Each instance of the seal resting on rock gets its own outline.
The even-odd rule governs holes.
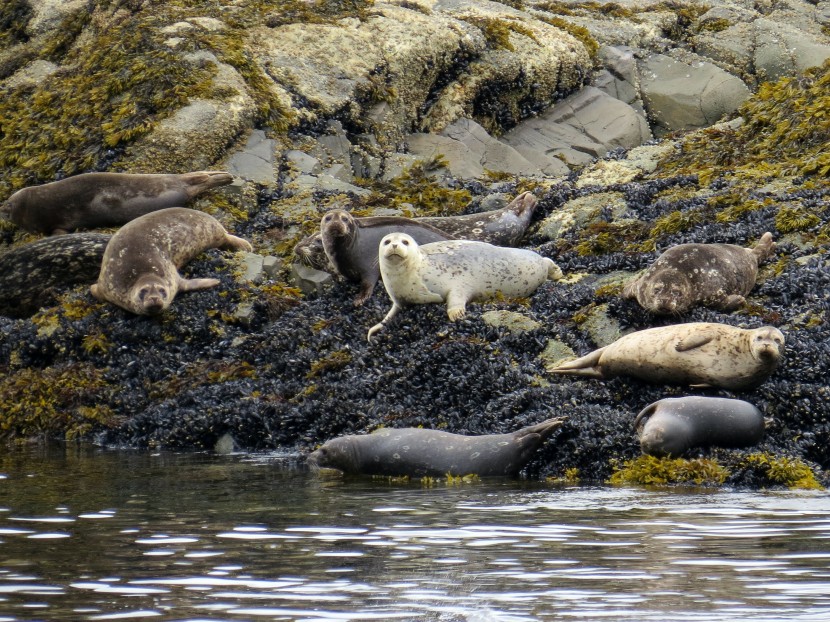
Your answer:
[[[458,216],[436,217],[415,217],[410,220],[437,228],[446,234],[448,238],[453,238],[480,241],[500,246],[515,246],[521,240],[529,225],[537,204],[536,198],[528,191],[516,197],[510,204],[499,210]],[[331,270],[322,243],[321,234],[318,232],[301,240],[294,248],[294,252],[300,261],[310,267],[320,270]],[[357,221],[371,221],[372,217],[356,218]]]
[[[711,397],[688,396],[677,398],[666,398],[650,404],[638,414],[634,422],[640,441],[643,453],[659,457],[669,456],[678,457],[692,448],[713,446],[731,448],[747,447],[756,444],[763,436],[765,425],[763,414],[754,405],[741,400]]]
[[[775,247],[771,233],[766,232],[752,249],[730,244],[682,244],[668,249],[642,274],[628,283],[623,290],[623,298],[636,299],[641,306],[652,313],[663,315],[684,313],[697,304],[725,311],[732,311],[744,304],[746,296],[754,286],[759,265],[773,253]]]
[[[469,436],[419,428],[381,429],[367,435],[349,435],[330,440],[308,456],[308,464],[313,468],[332,468],[351,474],[422,477],[454,475],[503,476],[515,477],[545,440],[562,425],[566,418],[552,418],[509,434]]]
[[[244,239],[228,234],[219,222],[209,214],[186,208],[168,208],[144,215],[128,223],[113,235],[105,251],[97,284],[91,285],[91,294],[101,300],[108,301],[136,314],[155,315],[168,308],[177,293],[213,287],[219,284],[219,280],[212,278],[185,279],[180,276],[178,269],[207,249],[216,248],[251,251],[251,245]]]
[[[371,295],[380,276],[378,264],[378,243],[387,234],[400,231],[408,234],[421,243],[426,243],[450,239],[451,236],[429,225],[418,223],[410,219],[399,217],[374,217],[357,219],[344,210],[332,210],[324,215],[321,220],[321,237],[326,256],[339,274],[349,281],[360,283],[360,290],[354,301],[355,306],[362,305]]]
[[[78,284],[92,284],[97,279],[106,247],[112,234],[85,232],[45,238],[12,249],[0,256],[0,314],[16,318],[30,317],[41,308],[52,305],[58,294]]]
[[[2,213],[21,228],[34,233],[59,234],[81,229],[119,226],[149,212],[182,205],[204,191],[232,183],[233,177],[230,173],[219,171],[199,171],[182,174],[85,173],[41,185],[24,188],[12,194],[3,206]]]
[[[382,321],[371,328],[368,333],[369,340],[406,305],[446,302],[449,320],[454,321],[465,316],[467,303],[499,294],[512,298],[530,296],[546,279],[562,279],[562,272],[552,260],[529,250],[500,247],[482,242],[459,240],[432,243],[421,246],[410,236],[404,233],[392,233],[382,238],[379,249],[379,260],[384,286],[394,305]]]
[[[699,322],[673,325],[642,330],[624,336],[612,343],[575,360],[548,369],[550,373],[576,375],[592,378],[606,379],[624,375],[640,378],[651,382],[709,387],[719,387],[732,390],[747,390],[758,386],[774,372],[784,351],[784,335],[776,327],[766,326],[754,329],[743,329],[724,324]]]

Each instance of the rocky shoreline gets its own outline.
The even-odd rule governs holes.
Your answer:
[[[58,293],[58,302],[25,319],[0,318],[0,435],[12,440],[44,436],[91,439],[107,446],[210,449],[227,434],[241,450],[293,449],[305,453],[331,437],[389,426],[420,426],[470,434],[506,432],[561,414],[569,420],[526,468],[527,477],[603,482],[640,453],[632,422],[642,407],[661,398],[689,394],[734,397],[754,403],[772,422],[758,448],[698,452],[729,471],[714,484],[760,487],[796,484],[808,466],[825,486],[830,480],[830,399],[828,351],[830,291],[828,177],[827,65],[802,76],[799,72],[830,57],[828,2],[641,3],[465,2],[461,0],[381,2],[239,3],[228,9],[206,3],[198,11],[173,4],[154,12],[142,2],[20,2],[14,3],[27,28],[0,31],[0,90],[7,94],[0,146],[0,199],[20,187],[89,169],[155,173],[225,167],[240,181],[195,203],[255,246],[249,256],[210,251],[184,268],[184,276],[217,277],[219,288],[180,296],[160,318],[138,318],[94,300],[82,284]],[[389,301],[380,287],[363,307],[353,308],[354,287],[298,265],[290,250],[334,206],[367,214],[442,215],[497,209],[525,190],[539,201],[525,245],[555,260],[569,279],[544,284],[530,299],[472,305],[466,319],[450,324],[441,305],[410,308],[370,345],[365,332],[385,314]],[[777,325],[787,336],[785,359],[770,380],[748,393],[663,387],[629,379],[597,381],[550,377],[545,366],[611,342],[625,332],[680,321],[711,321],[746,327]],[[751,243],[771,230],[779,246],[744,308],[732,314],[698,308],[680,318],[656,318],[619,296],[622,284],[669,246],[685,242]],[[179,104],[132,118],[116,112],[147,90],[139,83],[109,99],[121,105],[97,110],[109,131],[89,136],[90,144],[62,135],[73,121],[30,109],[86,76],[79,56],[111,30],[130,23],[149,28],[143,47],[175,58],[193,90]],[[60,33],[71,39],[45,59],[32,50]],[[16,248],[35,239],[4,225],[3,243]],[[211,79],[197,89],[193,68]],[[712,483],[701,469],[686,480]],[[5,296],[31,283],[6,283]],[[102,77],[88,75],[94,93]]]

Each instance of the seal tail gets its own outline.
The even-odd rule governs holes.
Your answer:
[[[771,232],[765,232],[751,252],[755,257],[759,265],[774,253],[776,246],[773,240]]]
[[[603,378],[604,376],[597,367],[601,357],[606,348],[601,348],[581,357],[561,364],[555,367],[548,367],[547,372],[568,375],[576,375],[594,378]]]

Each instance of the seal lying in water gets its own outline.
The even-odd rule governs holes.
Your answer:
[[[381,239],[389,233],[401,231],[407,233],[414,239],[424,243],[450,239],[449,235],[433,227],[400,217],[376,217],[357,219],[344,210],[332,210],[324,215],[321,220],[321,236],[326,255],[336,271],[348,281],[360,283],[360,290],[354,301],[355,306],[363,304],[371,295],[380,276],[378,264],[378,245]]]
[[[185,279],[180,276],[178,269],[207,249],[216,248],[251,251],[251,245],[245,240],[229,234],[216,219],[202,212],[185,208],[168,208],[141,216],[125,225],[112,237],[105,251],[97,284],[91,286],[91,293],[98,299],[111,302],[135,314],[154,315],[169,307],[178,292],[209,288],[218,285],[220,281],[214,278]]]
[[[372,327],[367,334],[369,340],[406,305],[446,302],[449,320],[454,321],[465,316],[467,302],[483,299],[499,294],[512,298],[530,296],[546,279],[562,279],[562,272],[553,261],[529,250],[499,247],[482,242],[459,240],[432,243],[421,246],[411,237],[404,233],[392,233],[382,239],[379,249],[380,268],[385,288],[394,305],[381,322]]]
[[[682,244],[668,249],[641,275],[628,283],[623,290],[623,298],[637,300],[642,307],[655,314],[677,314],[686,312],[696,304],[731,312],[744,304],[746,296],[755,285],[759,265],[773,253],[775,247],[771,233],[766,232],[752,249],[730,244]]]
[[[640,441],[643,453],[659,457],[669,456],[676,457],[693,448],[714,446],[732,448],[752,446],[762,439],[765,427],[764,415],[753,405],[741,400],[711,397],[688,396],[677,398],[666,398],[650,404],[638,414],[634,422]]]
[[[308,464],[313,468],[334,468],[349,474],[422,477],[454,475],[503,476],[515,477],[546,439],[563,424],[565,417],[547,419],[536,425],[523,428],[513,433],[477,436],[467,436],[440,431],[417,428],[390,429],[383,428],[367,435],[349,435],[330,440],[308,456]]]
[[[536,198],[529,192],[524,192],[518,196],[508,205],[501,209],[487,212],[457,216],[439,217],[417,217],[410,220],[437,228],[446,234],[448,239],[453,238],[480,241],[500,246],[514,246],[518,244],[528,228],[537,204]],[[331,271],[331,267],[325,254],[320,232],[302,239],[294,248],[294,252],[299,261],[315,269]],[[370,221],[372,217],[355,219],[359,221]]]
[[[17,318],[30,317],[41,308],[52,305],[56,300],[57,295],[78,284],[92,284],[97,279],[106,247],[112,234],[85,232],[45,238],[12,249],[0,256],[0,315]]]
[[[777,328],[766,326],[754,329],[742,329],[724,324],[699,322],[673,325],[643,330],[626,335],[606,346],[577,359],[548,369],[550,373],[576,375],[592,378],[605,379],[626,375],[657,383],[680,384],[705,387],[709,386],[735,390],[747,390],[758,386],[774,372],[784,351],[784,335]]]
[[[219,171],[199,171],[182,174],[85,173],[57,181],[21,189],[10,196],[0,212],[23,229],[34,233],[59,234],[81,229],[120,226],[142,215],[156,210],[183,205],[188,201],[206,190],[229,184],[234,180],[230,173]]]

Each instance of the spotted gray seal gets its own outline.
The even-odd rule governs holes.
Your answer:
[[[537,204],[536,198],[529,192],[524,192],[502,209],[479,213],[456,216],[436,217],[415,217],[410,220],[432,226],[446,233],[449,238],[465,239],[486,242],[499,246],[516,246],[524,235],[530,223]],[[302,263],[319,270],[331,270],[322,242],[321,234],[317,232],[301,240],[294,248],[294,253]],[[371,217],[359,217],[355,220],[371,222]]]
[[[2,214],[22,228],[33,233],[58,234],[83,229],[120,226],[141,215],[164,208],[180,206],[206,190],[229,184],[234,180],[232,174],[222,171],[200,171],[181,174],[85,173],[37,186],[26,187],[12,194],[2,207]]]
[[[771,233],[766,232],[752,249],[730,244],[681,244],[667,250],[642,274],[628,283],[623,290],[623,298],[637,300],[642,307],[655,314],[678,314],[686,312],[696,304],[731,312],[744,304],[746,296],[754,286],[759,265],[773,253],[775,247]]]
[[[608,345],[577,359],[548,369],[552,373],[606,379],[624,375],[632,376],[656,383],[719,387],[732,390],[748,390],[759,385],[774,372],[784,351],[784,335],[776,327],[766,326],[754,329],[743,329],[724,324],[699,322],[652,328],[628,334]]]
[[[562,272],[553,261],[530,250],[500,247],[482,242],[458,240],[431,243],[421,246],[410,236],[404,233],[392,233],[382,238],[379,249],[379,260],[384,286],[394,305],[383,320],[368,331],[368,339],[383,328],[405,305],[446,302],[449,320],[454,321],[465,316],[467,302],[501,294],[507,297],[525,297],[531,294],[548,279],[562,279]]]
[[[218,248],[251,251],[251,245],[245,240],[229,234],[216,219],[202,212],[185,208],[168,208],[144,215],[128,223],[113,235],[105,251],[97,284],[91,285],[91,293],[98,299],[108,301],[136,314],[155,315],[167,308],[178,292],[209,288],[219,284],[219,280],[212,278],[184,279],[178,274],[178,269],[207,249]]]
[[[332,210],[324,215],[321,220],[321,237],[326,255],[336,271],[348,281],[360,283],[360,289],[354,301],[355,306],[363,304],[371,295],[380,276],[378,264],[378,243],[388,233],[400,231],[407,233],[420,242],[425,243],[450,239],[449,235],[429,225],[418,223],[410,219],[399,217],[373,217],[357,219],[344,210]]]
[[[101,268],[101,263],[107,244],[113,235],[93,232],[84,232],[44,238],[11,249],[0,256],[0,315],[17,318],[30,317],[41,308],[54,304],[58,295],[75,285],[95,283]]]
[[[731,448],[749,447],[755,444],[762,438],[765,427],[765,417],[755,406],[742,400],[712,397],[687,396],[659,400],[649,405],[638,414],[634,422],[634,427],[638,434],[643,453],[659,457],[669,456],[678,457],[692,448],[713,446]]]
[[[313,468],[334,468],[349,474],[422,477],[427,476],[466,475],[515,477],[546,439],[563,424],[566,418],[552,418],[509,434],[469,436],[419,428],[381,429],[367,435],[349,435],[330,440],[308,456],[308,464]]]

